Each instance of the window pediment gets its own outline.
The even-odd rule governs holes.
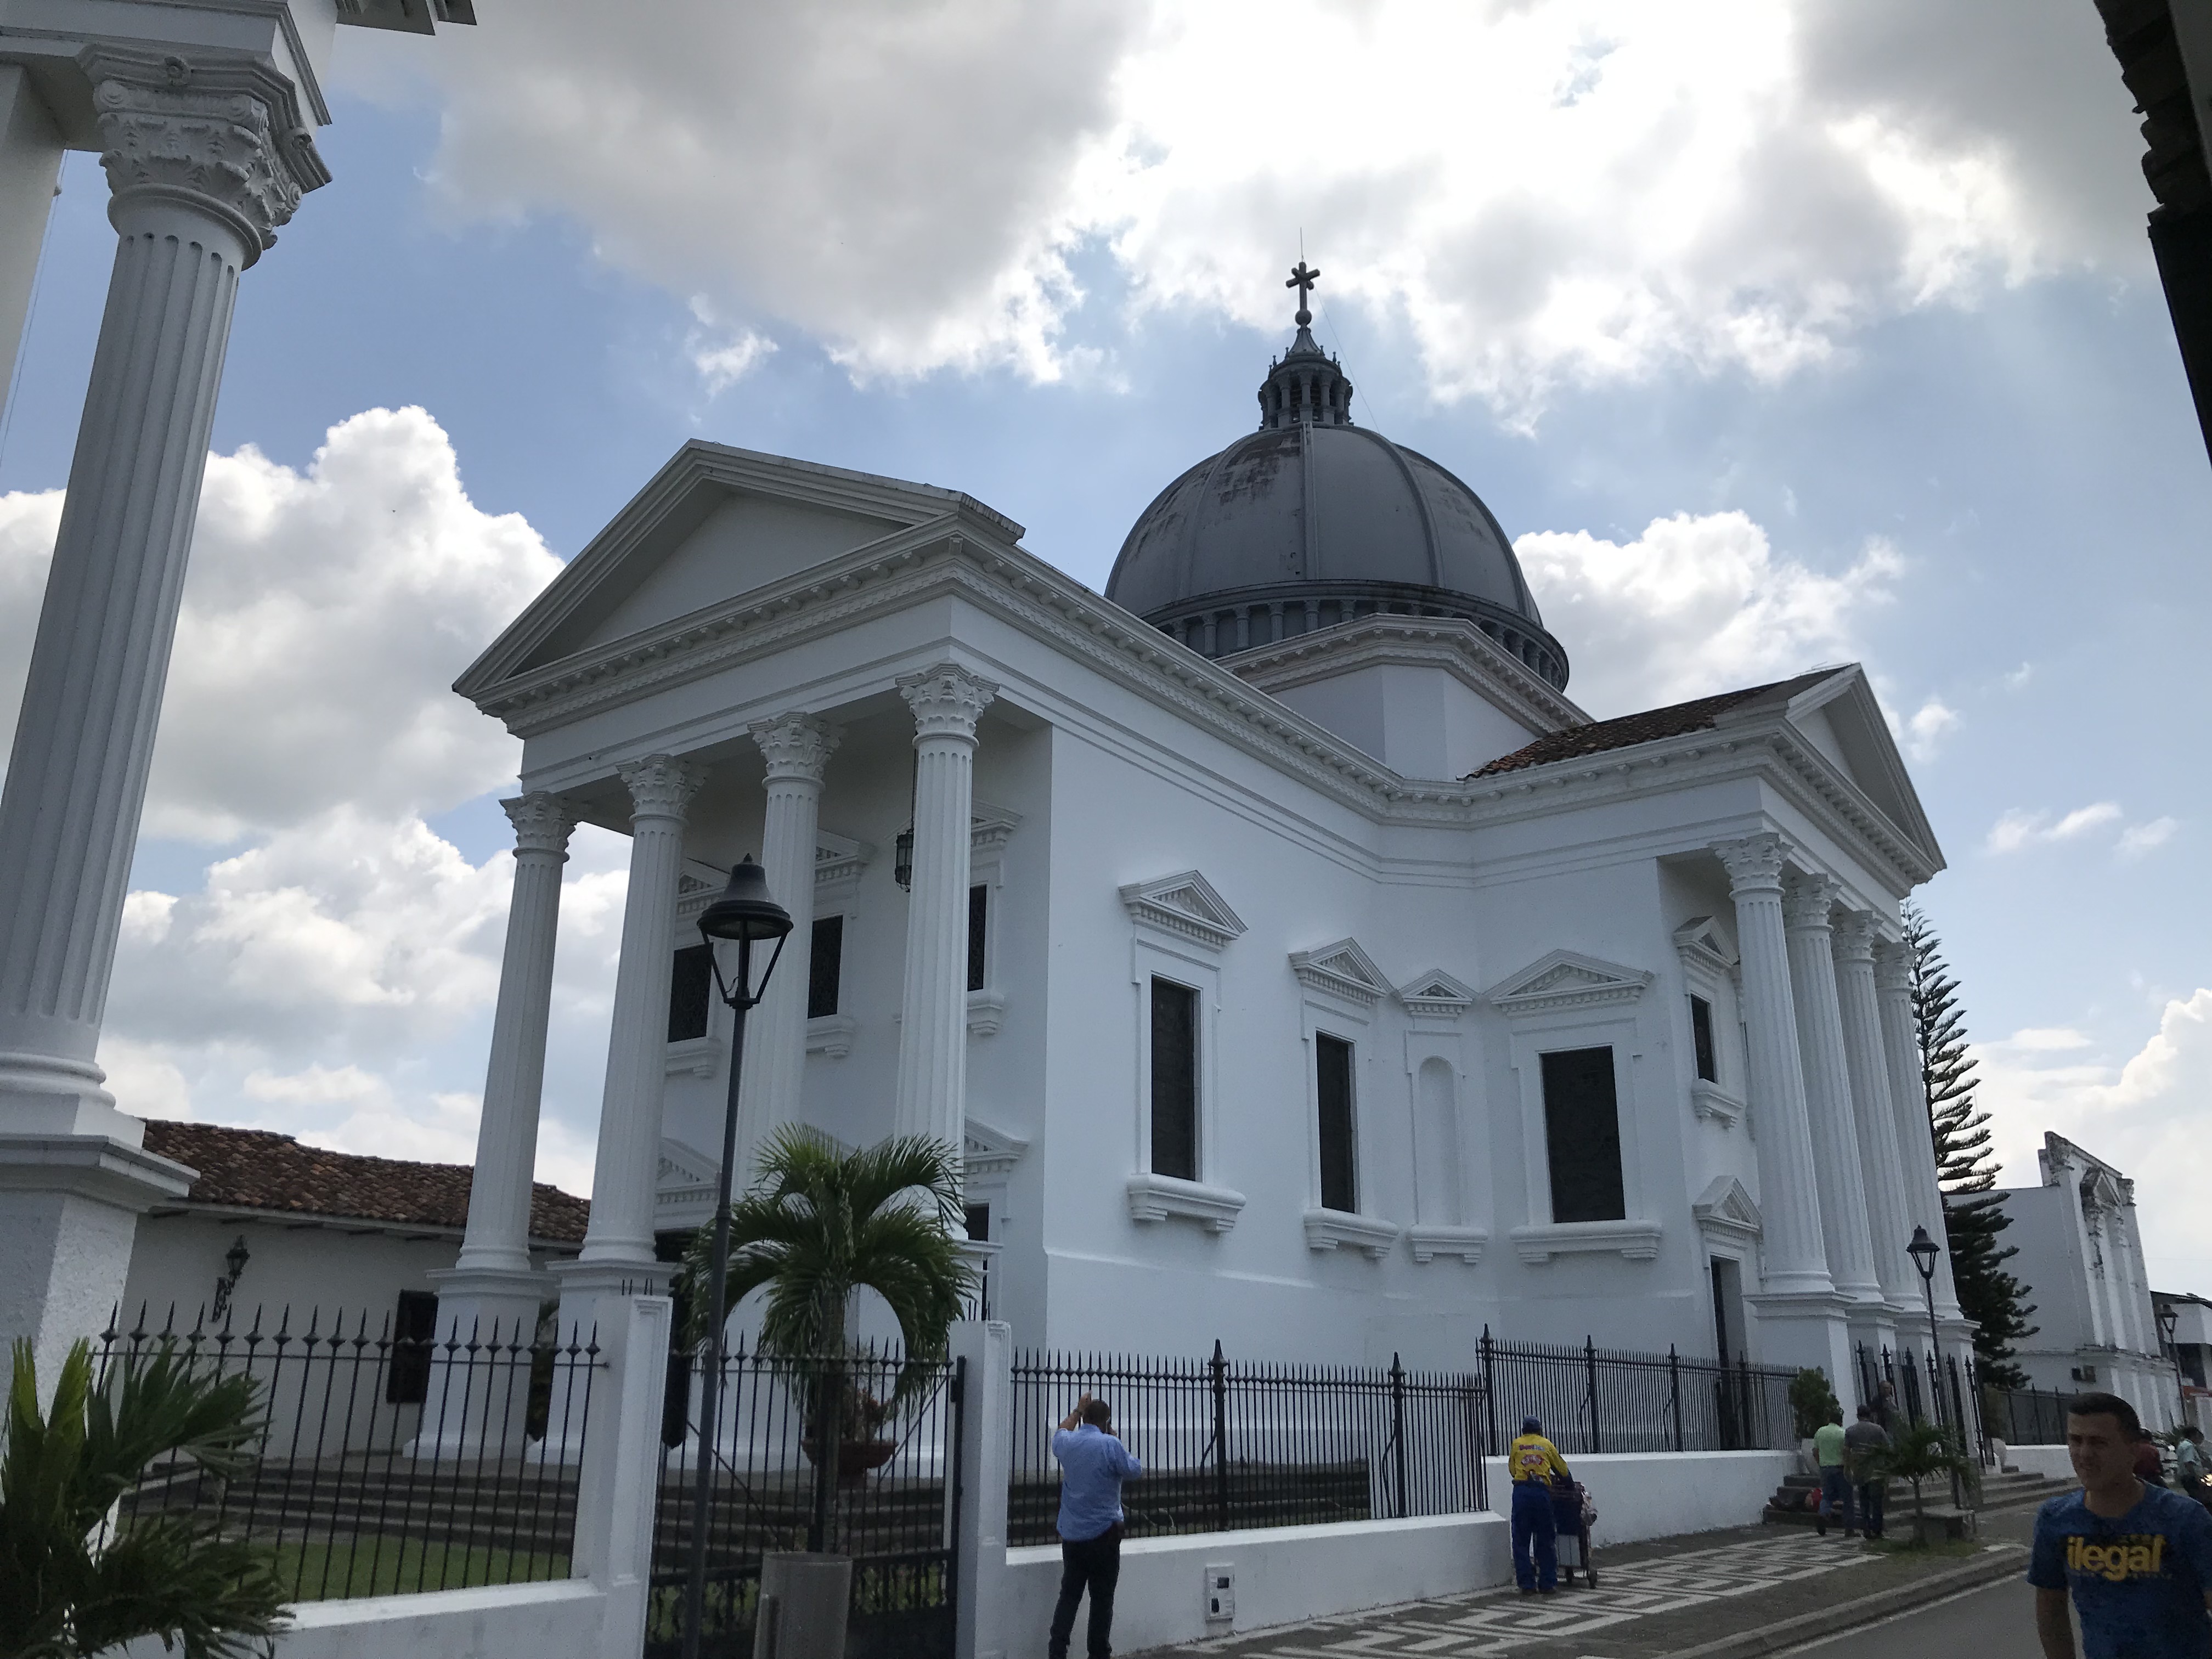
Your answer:
[[[1120,897],[1134,921],[1218,951],[1247,931],[1247,927],[1208,880],[1194,869],[1150,881],[1121,886]]]
[[[1479,993],[1439,968],[1425,971],[1397,989],[1396,995],[1407,1011],[1417,1018],[1456,1019],[1478,1000]]]
[[[1568,951],[1557,951],[1491,988],[1486,999],[1508,1017],[1589,1006],[1634,1003],[1653,980],[1652,974]]]
[[[1759,1209],[1739,1179],[1728,1175],[1716,1177],[1692,1204],[1692,1215],[1700,1231],[1710,1240],[1747,1241],[1759,1237],[1763,1231],[1763,1220]]]
[[[1390,987],[1386,977],[1356,941],[1348,938],[1312,951],[1290,953],[1289,962],[1294,975],[1310,989],[1323,992],[1364,1008],[1374,1006]]]
[[[1686,970],[1716,981],[1725,981],[1736,969],[1738,958],[1711,915],[1694,917],[1673,932],[1673,941]]]
[[[971,1116],[964,1121],[963,1145],[963,1162],[968,1180],[1003,1178],[1028,1151],[1028,1140]]]

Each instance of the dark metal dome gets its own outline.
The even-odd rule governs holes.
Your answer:
[[[1351,422],[1351,383],[1312,339],[1302,302],[1295,342],[1260,387],[1261,428],[1185,472],[1153,501],[1129,532],[1106,586],[1107,597],[1211,658],[1378,612],[1460,617],[1474,623],[1557,690],[1567,684],[1567,656],[1545,628],[1506,536],[1475,492],[1436,462]]]

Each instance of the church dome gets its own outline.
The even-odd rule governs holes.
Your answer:
[[[1218,657],[1378,612],[1462,618],[1474,623],[1555,689],[1565,690],[1569,669],[1565,652],[1546,629],[1505,534],[1475,492],[1437,463],[1351,421],[1352,384],[1312,338],[1304,292],[1315,275],[1301,266],[1290,284],[1302,289],[1296,339],[1260,387],[1260,428],[1187,471],[1157,497],[1128,533],[1106,586],[1107,597],[1208,657]]]

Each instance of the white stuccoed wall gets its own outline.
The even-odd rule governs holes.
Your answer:
[[[1599,1513],[1593,1531],[1594,1548],[1756,1523],[1769,1497],[1799,1462],[1795,1452],[1748,1451],[1740,1452],[1585,1455],[1567,1459],[1577,1479],[1588,1489]],[[1510,1486],[1501,1460],[1489,1462],[1488,1490],[1498,1514],[1510,1514]]]
[[[2075,1477],[2068,1447],[2063,1444],[2046,1445],[2017,1445],[2007,1443],[2004,1461],[2008,1468],[2044,1478],[2073,1480]]]

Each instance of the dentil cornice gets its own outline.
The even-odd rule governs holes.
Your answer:
[[[1732,896],[1759,893],[1778,893],[1790,848],[1781,836],[1769,832],[1715,844],[1712,850],[1730,878]]]
[[[999,687],[970,673],[954,664],[947,663],[897,678],[896,686],[915,714],[917,739],[948,736],[973,741],[980,716],[998,695]]]
[[[703,769],[666,755],[656,755],[622,765],[617,772],[633,799],[633,819],[658,817],[681,819],[688,805],[704,781]]]
[[[802,713],[793,713],[750,724],[748,729],[767,762],[766,782],[790,781],[821,784],[829,759],[839,745],[842,734],[836,727],[817,717]]]
[[[548,854],[565,863],[570,835],[579,820],[577,814],[558,796],[546,792],[536,792],[501,802],[515,830],[517,854]]]
[[[1833,878],[1818,873],[1800,873],[1792,876],[1784,887],[1784,907],[1786,927],[1792,933],[1826,932],[1832,925],[1831,915],[1840,890],[1840,884]]]
[[[118,205],[148,198],[171,200],[218,219],[239,235],[248,267],[276,240],[276,230],[289,221],[303,194],[331,180],[299,109],[295,90],[271,64],[244,57],[184,56],[111,45],[88,46],[78,60],[90,81],[102,147],[100,158]]]

